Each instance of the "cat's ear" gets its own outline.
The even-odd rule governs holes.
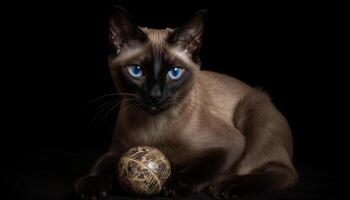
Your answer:
[[[110,32],[110,40],[114,48],[118,49],[119,50],[122,45],[126,42],[131,40],[142,41],[146,40],[147,36],[145,34],[134,22],[128,14],[122,7],[116,6],[115,7],[114,12],[110,19],[110,26],[109,24]]]
[[[179,45],[186,50],[191,53],[198,53],[199,49],[201,46],[202,39],[206,20],[207,16],[207,11],[205,10],[201,10],[191,17],[189,21],[182,26],[176,29],[169,39],[171,43],[173,43]]]

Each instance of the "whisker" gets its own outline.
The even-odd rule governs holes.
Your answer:
[[[122,101],[115,105],[110,108],[105,114],[102,118],[102,120],[106,118],[110,115],[113,110],[117,108],[117,106],[123,103],[133,103],[131,102],[137,100],[135,99],[130,98],[126,98],[122,100]],[[128,106],[126,110],[127,111],[133,104],[129,105],[126,106]]]
[[[122,100],[119,102],[115,101],[108,103],[109,104],[104,106],[106,107],[104,107],[100,110],[98,112],[95,116],[91,121],[92,122],[98,121],[97,120],[104,112],[108,112],[112,109],[116,108],[118,106],[122,103],[126,101],[124,98],[123,100]],[[103,120],[105,115],[104,114],[102,118],[99,118]]]
[[[103,120],[109,116],[113,110],[117,108],[119,104],[115,104],[117,105],[112,106],[104,115],[101,119]]]
[[[108,93],[110,94],[106,94],[95,98],[88,102],[87,105],[93,104],[94,103],[105,98],[110,97],[114,97],[118,96],[125,97],[130,97],[141,98],[138,95],[130,93]]]
[[[118,93],[116,94],[122,96],[127,97],[132,96],[130,97],[140,98],[137,94],[127,93]]]
[[[130,104],[126,109],[126,111],[134,109],[136,107],[141,103],[142,103],[140,100],[136,99],[129,99],[131,100],[127,103],[131,103]]]
[[[102,99],[105,98],[112,96],[117,96],[117,93],[111,93],[109,94],[105,94],[107,95],[100,96],[91,100],[87,103],[89,105]]]
[[[129,104],[125,109],[125,111],[128,111],[132,109],[136,104],[134,102],[133,104]]]
[[[98,110],[99,110],[104,107],[107,106],[107,107],[111,104],[118,102],[118,100],[113,100],[106,102],[100,105],[95,109]]]

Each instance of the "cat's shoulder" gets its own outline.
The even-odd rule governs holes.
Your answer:
[[[200,81],[204,83],[204,84],[208,84],[212,85],[214,82],[216,86],[227,87],[236,87],[237,89],[239,88],[243,90],[250,90],[252,87],[240,80],[234,77],[224,74],[211,71],[203,70],[201,70],[199,74],[200,74],[200,78],[199,76]]]

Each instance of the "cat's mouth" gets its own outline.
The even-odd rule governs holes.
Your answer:
[[[151,107],[146,107],[146,112],[148,112],[150,114],[156,114],[160,112],[161,111],[158,107],[154,106],[149,106]]]
[[[159,104],[157,105],[146,105],[143,107],[146,112],[153,115],[156,114],[160,113],[165,110],[170,106],[166,104]]]

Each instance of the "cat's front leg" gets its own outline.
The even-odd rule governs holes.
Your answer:
[[[111,150],[99,159],[89,174],[78,179],[75,183],[75,190],[79,198],[86,200],[95,200],[106,199],[109,195],[112,185],[112,178],[115,174],[115,166],[119,159],[122,152],[120,148]]]
[[[198,155],[189,163],[184,166],[174,169],[172,175],[167,182],[162,193],[166,196],[184,196],[193,193],[203,192],[207,190],[211,180],[215,177],[220,170],[226,160],[227,154],[226,150],[222,148],[211,148],[201,152],[199,155]]]
[[[227,170],[231,168],[242,155],[244,150],[245,145],[244,138],[241,133],[223,125],[217,129],[203,132],[208,134],[203,134],[198,137],[192,137],[192,142],[189,142],[195,150],[186,151],[185,154],[191,155],[192,157],[191,161],[186,164],[181,168],[179,168],[175,171],[174,178],[169,181],[170,187],[166,187],[166,191],[168,190],[171,195],[186,195],[191,193],[208,192],[209,186],[215,178]]]

